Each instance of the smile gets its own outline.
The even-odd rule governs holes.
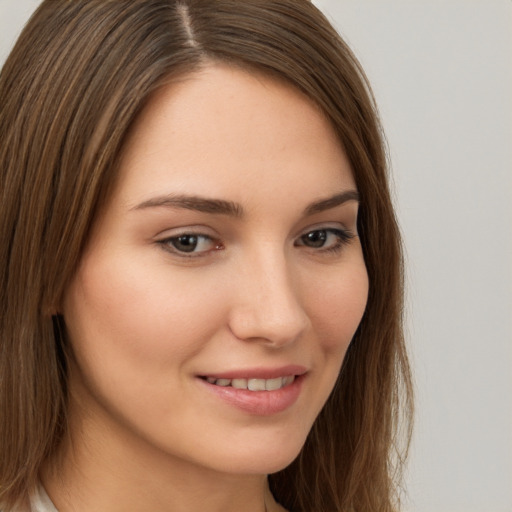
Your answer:
[[[231,387],[237,389],[253,391],[275,391],[288,386],[292,384],[295,379],[295,375],[290,375],[286,376],[268,379],[248,378],[250,379],[242,378],[229,379],[225,378],[205,377],[204,379],[210,384],[222,387]]]
[[[203,376],[197,380],[204,385],[206,390],[229,406],[253,415],[268,416],[283,412],[289,408],[298,400],[305,378],[305,374],[289,374],[280,377],[262,378],[242,378],[238,376],[231,378],[225,375],[221,377]]]

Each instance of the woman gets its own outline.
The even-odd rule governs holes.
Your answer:
[[[402,416],[408,429],[411,407],[410,378],[401,329],[402,282],[399,237],[389,196],[382,136],[367,82],[354,56],[318,10],[306,0],[138,0],[120,1],[44,1],[21,35],[0,76],[1,278],[0,501],[4,510],[128,510],[363,511],[395,511],[402,458],[397,431]]]

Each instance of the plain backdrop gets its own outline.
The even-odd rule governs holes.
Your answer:
[[[416,428],[407,480],[409,495],[406,510],[417,512],[512,512],[512,0],[316,0],[317,5],[326,13],[359,57],[374,88],[389,142],[396,203],[407,251],[407,324],[417,392]],[[0,63],[4,60],[21,28],[39,1],[35,0],[0,0]]]

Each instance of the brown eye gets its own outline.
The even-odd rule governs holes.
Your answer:
[[[326,228],[324,229],[318,229],[310,231],[300,236],[295,245],[306,247],[313,249],[318,249],[321,251],[334,251],[341,250],[343,246],[349,242],[354,236],[351,232],[344,229],[330,228]]]
[[[328,234],[326,230],[316,230],[306,234],[301,237],[302,245],[315,248],[319,248],[324,246],[327,240]]]
[[[186,233],[173,237],[167,238],[159,242],[161,244],[168,250],[178,254],[189,255],[201,255],[219,247],[219,243],[214,240],[209,236],[205,235],[190,233]]]
[[[198,245],[199,237],[196,235],[183,235],[169,240],[173,247],[178,250],[182,252],[194,252]]]

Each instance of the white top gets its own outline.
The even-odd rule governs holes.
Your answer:
[[[41,485],[39,485],[36,490],[36,491],[32,496],[30,501],[31,505],[30,512],[58,512],[54,505]]]
[[[26,507],[11,509],[10,512],[58,512],[58,511],[48,496],[46,492],[42,486],[38,484],[38,486],[30,498],[30,507],[27,509]],[[9,510],[2,508],[0,504],[0,512],[9,512]]]

